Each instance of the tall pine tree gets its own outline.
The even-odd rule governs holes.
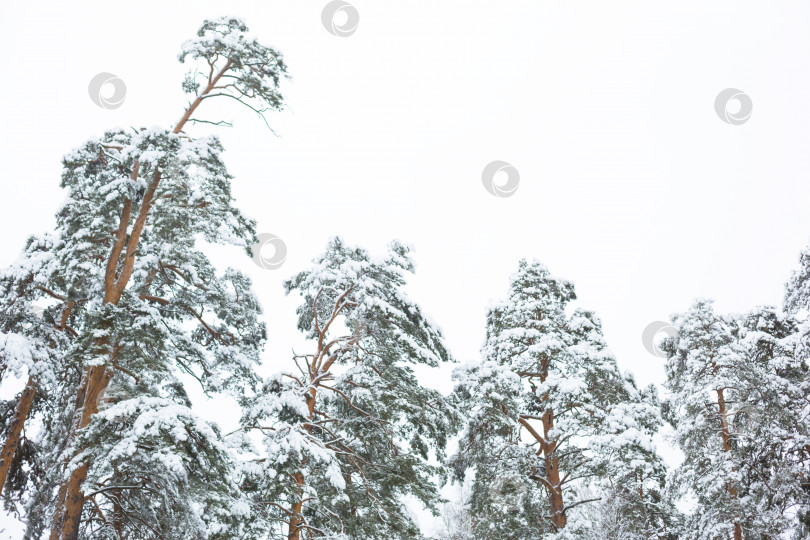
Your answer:
[[[300,294],[303,302],[298,309],[298,327],[312,342],[312,352],[294,356],[291,368],[269,379],[245,419],[245,428],[262,434],[261,458],[246,467],[246,484],[256,503],[267,507],[266,519],[277,522],[289,539],[328,537],[338,538],[410,539],[422,536],[404,504],[410,495],[435,512],[440,501],[434,477],[442,471],[429,459],[442,460],[447,439],[455,427],[455,413],[440,393],[420,385],[411,366],[420,364],[433,367],[451,360],[439,330],[403,292],[406,273],[414,270],[407,248],[395,241],[384,258],[373,258],[364,250],[333,239],[311,269],[300,273],[286,283],[286,291]]]
[[[253,370],[266,335],[248,278],[233,270],[217,271],[200,249],[199,241],[236,244],[250,254],[256,239],[254,224],[232,205],[229,175],[221,159],[222,146],[215,136],[191,136],[184,131],[189,123],[199,122],[194,113],[206,99],[228,96],[262,114],[283,107],[278,85],[287,70],[279,54],[251,37],[241,19],[223,18],[204,21],[196,38],[186,42],[178,59],[202,63],[205,71],[189,73],[182,88],[194,96],[178,122],[170,129],[111,130],[65,156],[62,184],[69,198],[58,214],[55,234],[43,240],[32,240],[22,261],[2,281],[15,295],[3,300],[3,368],[28,364],[29,388],[51,400],[52,413],[45,414],[40,447],[48,451],[37,460],[45,470],[29,500],[29,537],[37,539],[51,514],[51,539],[73,539],[81,537],[241,537],[233,519],[249,510],[239,493],[229,452],[216,428],[192,413],[182,378],[195,377],[205,392],[229,392],[239,400],[258,382]],[[23,393],[6,434],[3,456],[18,454],[23,424],[36,403]],[[56,303],[39,320],[25,314],[30,305],[46,295]]]
[[[712,301],[700,299],[686,312],[672,318],[677,337],[667,339],[661,346],[667,353],[667,387],[671,394],[666,403],[667,418],[675,427],[675,437],[685,457],[683,464],[675,471],[673,484],[681,494],[695,498],[695,505],[686,522],[685,534],[693,538],[776,538],[792,529],[796,507],[807,499],[802,484],[806,483],[807,453],[807,365],[796,353],[796,320],[772,307],[760,307],[740,316],[716,314]]]
[[[588,519],[576,519],[576,507],[597,501],[611,491],[610,480],[614,478],[626,494],[621,507],[628,524],[638,539],[667,532],[669,507],[661,498],[665,471],[650,439],[660,423],[653,390],[639,391],[631,378],[620,375],[615,359],[605,345],[599,320],[593,313],[578,309],[569,314],[565,309],[576,298],[572,282],[553,277],[543,264],[523,260],[511,280],[508,298],[489,309],[483,363],[458,369],[456,394],[469,418],[453,463],[457,479],[462,479],[469,470],[473,475],[471,506],[476,538],[542,538],[556,536],[576,538],[597,534]]]

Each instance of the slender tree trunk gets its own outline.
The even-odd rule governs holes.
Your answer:
[[[18,401],[10,427],[8,436],[0,453],[0,494],[5,485],[8,473],[19,443],[24,425],[30,411],[36,392],[37,383],[33,377],[29,377],[25,387]]]
[[[304,480],[303,472],[299,471],[294,474],[294,479],[296,483],[296,499],[292,508],[292,515],[290,520],[288,538],[290,540],[300,540],[301,525],[303,525],[303,521],[301,513],[302,511]]]
[[[113,504],[114,506],[112,519],[113,527],[116,532],[116,535],[119,540],[123,540],[123,527],[124,513],[121,504],[122,490],[114,490],[112,493],[114,500]]]
[[[724,397],[724,389],[717,389],[721,428],[721,436],[723,443],[723,451],[728,453],[731,449],[731,437],[728,420],[726,403]],[[734,540],[742,540],[742,530],[740,522],[734,522]],[[737,498],[737,490],[729,480],[726,486],[727,491],[733,498]]]
[[[554,454],[556,447],[556,442],[552,442],[545,445],[543,449],[546,475],[546,479],[548,483],[550,510],[550,514],[552,523],[557,530],[561,530],[566,526],[567,520],[564,511],[564,501],[560,479],[559,460]],[[553,429],[554,423],[553,411],[549,410],[543,417],[543,425],[545,440],[549,441],[549,432]]]
[[[557,442],[550,442],[549,434],[554,426],[554,417],[553,410],[549,409],[542,417],[543,429],[543,441],[541,441],[541,448],[544,458],[544,466],[546,474],[546,485],[549,495],[550,518],[554,527],[559,531],[565,528],[567,521],[562,490],[562,484],[560,478],[559,461],[555,453]],[[540,379],[543,383],[548,377],[550,358],[543,356],[540,361]],[[544,403],[549,402],[550,396],[546,394],[541,398]]]
[[[559,460],[555,454],[557,442],[550,442],[549,434],[554,426],[554,419],[553,410],[549,409],[542,417],[543,431],[542,435],[529,423],[527,418],[521,417],[518,421],[535,439],[539,444],[538,456],[542,454],[544,461],[545,477],[541,477],[548,492],[550,517],[553,527],[558,531],[562,530],[567,524],[562,486],[562,482],[560,478]],[[542,358],[540,362],[540,379],[543,383],[548,376],[549,358]],[[542,398],[542,403],[547,403],[551,397],[546,393]],[[537,473],[536,468],[533,467],[531,473],[532,478]],[[506,409],[501,405],[503,412],[507,413]]]

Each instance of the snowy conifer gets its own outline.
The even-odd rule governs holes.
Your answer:
[[[551,276],[544,264],[523,260],[511,280],[508,298],[490,308],[487,320],[487,336],[481,364],[465,366],[456,370],[457,394],[469,418],[453,463],[458,479],[469,469],[474,475],[471,509],[477,538],[538,538],[564,536],[574,538],[595,534],[588,519],[577,520],[575,508],[598,500],[608,491],[610,478],[615,478],[622,488],[633,495],[623,509],[637,536],[631,538],[647,538],[650,530],[662,535],[667,529],[668,507],[661,500],[664,470],[650,439],[660,423],[655,401],[650,391],[639,392],[631,378],[623,378],[602,337],[601,324],[593,313],[577,309],[569,315],[565,309],[575,297],[573,283]]]
[[[414,270],[407,248],[394,242],[385,258],[371,258],[366,251],[346,245],[335,238],[311,270],[301,272],[285,284],[287,291],[301,294],[298,327],[313,343],[312,353],[294,356],[294,367],[269,379],[249,414],[244,425],[263,433],[263,458],[247,469],[256,502],[267,506],[267,518],[277,520],[291,539],[321,537],[400,539],[421,537],[404,504],[404,497],[413,496],[434,512],[440,500],[433,477],[441,471],[427,462],[430,457],[442,459],[447,438],[454,426],[454,413],[439,392],[420,386],[410,366],[420,364],[434,367],[451,359],[440,332],[402,291],[406,273]]]
[[[26,434],[24,427],[29,417],[50,418],[62,415],[65,397],[70,394],[76,382],[77,370],[65,362],[65,355],[76,332],[71,325],[76,323],[74,313],[75,301],[60,295],[48,288],[56,275],[56,265],[53,256],[53,238],[49,236],[29,238],[25,249],[14,264],[0,273],[0,381],[12,377],[27,377],[27,382],[20,395],[1,404],[0,425],[3,447],[0,457],[0,488],[6,488],[4,501],[7,510],[18,512],[26,494],[48,474],[43,461],[43,444]]]
[[[785,533],[796,527],[796,516],[801,517],[802,509],[807,509],[810,502],[808,471],[810,464],[810,409],[807,400],[810,390],[807,360],[797,353],[799,324],[793,316],[770,307],[759,307],[742,316],[741,339],[747,353],[747,368],[740,394],[741,404],[737,406],[732,424],[735,435],[735,450],[742,462],[740,468],[741,484],[740,497],[750,501],[749,506],[756,510],[743,521],[743,532],[752,531],[753,535]]]
[[[36,539],[52,514],[51,539],[73,540],[78,537],[127,538],[193,537],[198,538],[241,538],[240,519],[250,510],[239,492],[231,455],[217,429],[191,412],[182,377],[194,377],[206,393],[227,392],[240,401],[258,382],[254,370],[266,333],[247,277],[233,270],[217,271],[200,249],[200,241],[240,245],[249,255],[256,239],[254,225],[233,206],[229,175],[221,159],[222,148],[216,136],[191,136],[183,131],[189,122],[204,122],[193,115],[205,100],[218,96],[232,97],[262,115],[283,106],[277,84],[287,71],[279,54],[251,37],[240,19],[222,18],[204,22],[196,38],[186,42],[178,59],[202,60],[205,72],[189,74],[182,87],[194,97],[176,125],[169,129],[159,127],[109,131],[64,156],[62,182],[69,198],[57,215],[57,229],[51,238],[31,243],[21,262],[5,274],[3,285],[18,294],[4,297],[2,318],[3,369],[17,370],[23,361],[38,388],[51,394],[53,373],[62,366],[74,379],[59,374],[71,390],[52,402],[62,414],[44,415],[41,462],[49,471],[29,498],[29,537]],[[57,302],[41,320],[24,314],[44,294]]]
[[[742,519],[746,513],[738,496],[740,487],[739,468],[733,457],[733,415],[731,404],[738,403],[739,374],[745,366],[745,351],[735,336],[737,325],[733,319],[716,315],[710,300],[698,300],[687,313],[673,317],[673,324],[677,331],[677,337],[666,342],[661,346],[670,354],[666,364],[667,386],[672,395],[668,403],[668,414],[677,419],[675,438],[686,456],[673,484],[684,494],[688,489],[697,499],[697,505],[688,523],[689,535],[698,538],[742,538]]]
[[[800,267],[795,271],[787,282],[783,309],[794,318],[797,328],[795,335],[794,360],[789,370],[785,370],[785,378],[790,381],[790,390],[781,392],[783,399],[789,393],[791,405],[786,413],[792,415],[793,425],[789,431],[792,448],[790,458],[796,465],[797,471],[794,480],[800,484],[802,496],[797,508],[794,512],[796,516],[794,531],[796,539],[810,537],[810,404],[808,400],[810,391],[810,248],[805,248],[800,255]]]
[[[688,311],[672,318],[678,335],[661,345],[667,352],[667,386],[671,393],[667,404],[668,414],[676,429],[675,437],[685,456],[684,462],[675,472],[673,484],[682,495],[692,495],[697,503],[686,522],[686,535],[700,539],[777,537],[789,530],[796,505],[803,499],[801,477],[806,468],[806,367],[795,356],[796,324],[792,317],[769,307],[761,307],[739,317],[716,314],[710,300],[698,300]]]

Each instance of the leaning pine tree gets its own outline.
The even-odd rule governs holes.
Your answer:
[[[576,297],[571,282],[551,276],[543,264],[523,260],[511,281],[509,298],[491,308],[487,318],[487,338],[483,350],[483,363],[458,368],[456,394],[469,419],[452,462],[458,481],[472,473],[470,507],[475,538],[581,538],[596,535],[591,520],[577,518],[576,509],[610,496],[617,500],[628,532],[619,538],[648,538],[666,535],[672,509],[662,497],[665,470],[650,439],[660,424],[654,390],[639,391],[630,377],[621,377],[615,359],[603,341],[600,322],[591,312],[576,310],[569,316],[565,308]],[[609,483],[612,477],[620,482],[621,494]]]
[[[265,518],[290,539],[321,538],[409,539],[422,537],[403,502],[410,495],[435,513],[441,501],[434,480],[441,468],[428,462],[431,456],[441,462],[448,437],[456,427],[456,414],[439,392],[421,386],[415,376],[412,365],[436,366],[451,359],[439,330],[402,291],[406,273],[414,270],[407,248],[394,242],[385,258],[374,259],[365,251],[334,239],[312,269],[300,273],[286,283],[287,291],[300,294],[303,301],[298,310],[298,327],[312,342],[312,352],[294,356],[294,367],[269,379],[245,418],[245,430],[263,435],[262,456],[246,464],[246,488],[256,504],[266,507]]]
[[[68,200],[58,214],[55,234],[31,241],[22,259],[0,281],[11,296],[3,299],[0,323],[3,372],[28,367],[29,382],[5,431],[4,455],[14,456],[22,449],[20,436],[28,414],[42,412],[44,426],[33,446],[39,452],[37,476],[29,481],[15,480],[14,486],[33,485],[27,497],[28,538],[38,538],[48,525],[51,540],[86,538],[242,538],[241,524],[250,509],[240,493],[231,455],[216,427],[193,414],[183,381],[196,379],[206,393],[229,392],[239,401],[258,382],[253,371],[266,334],[248,278],[234,270],[217,271],[198,246],[198,241],[236,244],[250,254],[256,239],[254,224],[232,205],[229,175],[221,159],[222,148],[216,136],[192,136],[183,131],[190,122],[209,122],[193,117],[203,101],[220,95],[234,98],[260,114],[283,107],[277,84],[287,71],[279,53],[250,37],[240,19],[224,18],[205,21],[196,38],[186,42],[178,59],[202,61],[206,72],[189,74],[182,87],[194,97],[178,122],[170,129],[111,130],[65,156],[62,186],[68,190]],[[31,304],[47,298],[52,302],[39,319],[30,315]],[[37,395],[50,404],[37,405]]]

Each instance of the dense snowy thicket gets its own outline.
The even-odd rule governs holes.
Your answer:
[[[407,295],[406,278],[415,269],[407,247],[394,241],[380,258],[334,237],[314,263],[284,284],[299,299],[298,326],[311,348],[292,355],[282,371],[264,380],[256,374],[267,333],[248,277],[231,268],[216,268],[201,248],[202,242],[240,246],[249,257],[256,242],[254,222],[232,205],[231,182],[217,137],[186,132],[195,123],[217,124],[194,117],[205,100],[226,96],[264,116],[285,106],[278,85],[287,72],[281,54],[252,38],[241,19],[206,20],[195,38],[184,43],[178,60],[197,63],[181,85],[192,99],[175,126],[106,131],[65,155],[61,186],[69,193],[53,231],[30,237],[17,261],[0,273],[0,383],[21,377],[27,383],[20,394],[0,404],[0,484],[4,509],[26,523],[25,539],[116,539],[423,538],[405,502],[417,501],[444,520],[446,539],[810,539],[810,319],[810,249],[787,284],[784,306],[759,306],[744,314],[718,314],[705,298],[671,320],[678,333],[660,346],[667,356],[663,398],[654,387],[639,388],[631,374],[620,372],[595,313],[574,306],[574,284],[554,276],[541,262],[522,260],[508,282],[508,295],[489,309],[481,361],[454,369],[455,390],[448,396],[420,385],[413,368],[454,362],[438,327]],[[193,409],[185,381],[191,380],[209,394],[229,394],[242,409],[239,429],[227,435]],[[667,422],[686,460],[668,471],[653,441]],[[439,488],[450,481],[461,485],[458,501],[443,501]]]

